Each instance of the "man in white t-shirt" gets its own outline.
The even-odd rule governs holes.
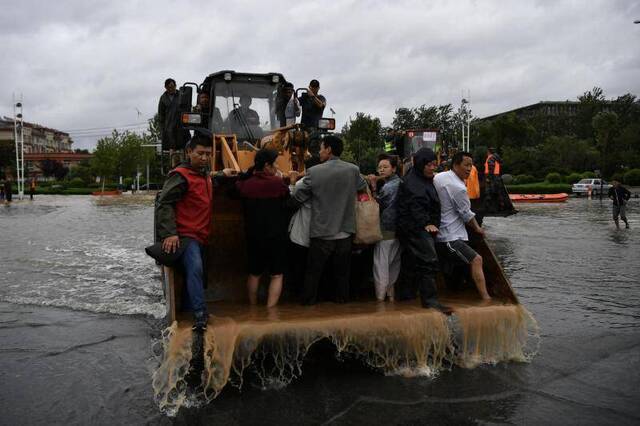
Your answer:
[[[446,253],[449,257],[458,259],[471,268],[471,274],[477,289],[484,301],[492,300],[487,290],[482,264],[482,257],[468,245],[468,237],[466,226],[470,227],[473,231],[483,237],[484,231],[475,219],[475,214],[471,210],[471,206],[464,180],[469,177],[473,163],[471,154],[464,152],[457,152],[452,159],[452,170],[437,174],[434,179],[434,183],[441,205],[441,218],[439,230],[436,240],[440,253]]]

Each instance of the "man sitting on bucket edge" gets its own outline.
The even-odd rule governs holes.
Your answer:
[[[186,296],[182,309],[194,312],[194,329],[205,330],[208,317],[204,291],[204,256],[206,243],[208,245],[212,202],[212,182],[208,169],[212,148],[211,139],[197,133],[186,146],[187,162],[181,164],[170,172],[158,200],[157,212],[157,225],[163,251],[172,253],[179,249],[182,241],[184,245],[180,260],[184,273]],[[216,173],[215,178],[229,177],[235,174],[234,169],[225,169]]]

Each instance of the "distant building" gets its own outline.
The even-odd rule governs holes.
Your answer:
[[[542,116],[553,117],[564,116],[573,117],[577,115],[580,108],[581,103],[577,101],[570,101],[541,101],[537,103],[517,108],[503,112],[478,119],[476,122],[492,121],[500,117],[511,114],[515,114],[519,118],[528,118],[534,116]],[[610,101],[605,101],[604,109],[606,110]]]
[[[65,167],[69,168],[76,165],[83,160],[92,158],[92,154],[74,152],[72,147],[73,141],[68,133],[29,122],[24,122],[24,141],[25,177],[30,176],[42,176],[41,166],[43,161],[48,160],[59,162]],[[4,117],[0,119],[0,147],[8,148],[1,152],[8,152],[9,150],[13,153],[12,157],[13,163],[15,160],[15,142],[14,123],[12,118]]]
[[[42,126],[34,123],[24,122],[24,153],[31,153],[62,152],[73,152],[72,146],[73,142],[68,133]],[[15,145],[14,136],[14,122],[12,118],[4,117],[0,119],[0,143],[8,143]]]

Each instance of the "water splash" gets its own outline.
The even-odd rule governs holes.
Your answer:
[[[529,312],[521,305],[499,305],[486,307],[458,306],[454,315],[449,318],[434,310],[424,310],[414,305],[404,304],[380,310],[379,305],[363,303],[344,306],[320,305],[312,310],[294,306],[287,306],[276,310],[248,313],[236,310],[233,316],[213,317],[204,336],[204,365],[201,388],[197,397],[202,402],[211,402],[228,384],[241,390],[246,370],[253,372],[263,389],[286,386],[301,375],[304,359],[311,346],[322,339],[329,339],[335,346],[339,354],[353,354],[368,365],[385,374],[409,377],[435,377],[441,370],[456,365],[465,368],[473,368],[481,364],[493,364],[506,361],[527,362],[535,355],[539,341],[537,324]],[[191,325],[187,320],[173,323],[165,332],[164,355],[153,377],[153,388],[160,410],[169,415],[175,415],[189,398],[186,381],[192,354],[192,340]]]

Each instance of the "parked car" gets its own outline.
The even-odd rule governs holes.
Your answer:
[[[149,189],[149,190],[156,191],[162,189],[162,185],[155,183],[148,183],[150,184],[146,184],[140,185],[140,189],[141,191]]]
[[[601,179],[597,178],[591,178],[589,179],[583,179],[576,183],[572,185],[572,192],[577,195],[586,195],[591,190],[592,195],[598,195],[601,189],[605,195],[612,186],[612,185]]]

